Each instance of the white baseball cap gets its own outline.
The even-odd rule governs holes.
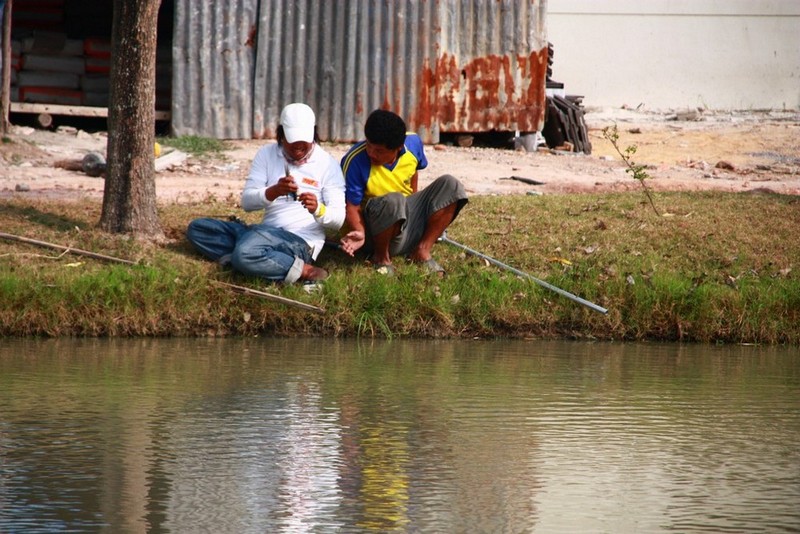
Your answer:
[[[293,103],[284,107],[281,113],[280,121],[287,143],[293,143],[299,141],[310,142],[314,142],[315,115],[312,109],[308,105],[301,103]]]

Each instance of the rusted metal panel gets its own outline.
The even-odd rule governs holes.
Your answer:
[[[544,119],[545,85],[547,61],[547,46],[544,28],[545,1],[493,1],[489,0],[465,2],[452,1],[442,2],[442,33],[441,46],[431,79],[435,81],[438,98],[436,119],[442,132],[521,131],[539,131]]]
[[[173,98],[174,130],[194,124],[198,134],[273,138],[282,106],[293,101],[304,101],[316,110],[319,136],[324,140],[351,141],[361,138],[366,117],[376,107],[397,111],[426,142],[437,142],[441,132],[537,131],[543,123],[547,48],[544,27],[545,0],[341,0],[325,2],[310,0],[234,0],[222,7],[179,0],[178,10],[174,45],[176,94]]]

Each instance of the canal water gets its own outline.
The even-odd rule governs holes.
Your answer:
[[[250,339],[0,340],[0,532],[212,532],[216,533],[375,532],[465,533],[580,532],[796,532],[800,530],[800,353],[797,348],[517,341],[379,341],[256,338]]]

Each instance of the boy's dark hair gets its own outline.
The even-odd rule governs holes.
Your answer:
[[[365,137],[370,143],[381,145],[389,149],[396,149],[400,148],[404,145],[406,134],[406,125],[402,118],[393,112],[386,110],[377,109],[370,114],[367,119],[364,128]]]

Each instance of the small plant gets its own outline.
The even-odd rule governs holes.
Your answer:
[[[388,339],[393,338],[393,332],[383,316],[377,313],[369,311],[365,311],[357,316],[357,336],[360,337],[364,336],[375,337],[378,332]]]
[[[159,138],[158,142],[166,146],[170,146],[198,157],[212,154],[218,154],[224,151],[226,147],[224,142],[217,139],[188,135],[190,136],[170,137]]]
[[[636,153],[637,145],[630,145],[622,151],[619,146],[619,135],[616,123],[611,127],[606,127],[602,130],[604,138],[610,142],[615,150],[619,154],[626,166],[626,172],[630,174],[633,178],[639,181],[650,204],[656,214],[660,216],[660,214],[654,203],[651,193],[645,182],[650,176],[646,171],[644,165],[637,164],[632,160],[632,156]]]

